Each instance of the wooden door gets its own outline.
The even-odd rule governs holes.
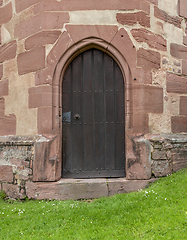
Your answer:
[[[63,78],[63,129],[63,177],[72,178],[116,177],[125,177],[125,149],[124,98],[124,82],[121,70],[115,61],[108,55],[96,49],[90,49],[77,56],[68,67]]]

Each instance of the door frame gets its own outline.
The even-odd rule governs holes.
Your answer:
[[[101,39],[95,38],[89,38],[81,41],[75,44],[68,49],[61,58],[58,63],[55,70],[53,78],[52,97],[53,95],[52,102],[52,120],[53,132],[59,136],[59,153],[58,155],[61,160],[58,166],[62,170],[62,161],[63,163],[62,156],[62,85],[63,77],[65,73],[67,68],[74,58],[83,52],[91,48],[95,48],[107,54],[115,60],[121,70],[123,76],[124,82],[124,87],[125,101],[124,105],[125,109],[125,159],[128,159],[127,155],[129,147],[131,144],[129,141],[128,135],[131,135],[132,129],[132,108],[133,104],[132,91],[132,76],[129,65],[126,60],[120,52],[114,47],[110,44]],[[125,161],[125,168],[127,172],[127,167],[126,165],[127,161]]]

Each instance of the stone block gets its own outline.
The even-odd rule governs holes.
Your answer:
[[[186,45],[187,45],[187,36],[184,36],[183,39],[183,44]]]
[[[162,113],[163,111],[163,89],[158,87],[149,86],[143,85],[135,85],[133,89],[133,109],[135,114],[144,113],[142,114],[149,113]]]
[[[9,80],[5,79],[7,80],[0,81],[0,97],[5,96],[9,95],[8,94],[9,88]]]
[[[44,46],[42,45],[50,44],[54,44],[56,40],[57,40],[61,33],[61,31],[44,31],[40,32],[30,37],[25,40],[25,46],[26,50],[29,50],[35,47]]]
[[[63,179],[58,182],[52,183],[39,183],[27,182],[26,185],[26,195],[27,195],[29,199],[54,199],[63,200],[72,199],[76,200],[81,199],[88,199],[99,198],[104,196],[108,196],[108,190],[106,180],[100,179],[75,180],[71,179],[69,180],[67,179]]]
[[[13,114],[8,115],[10,116],[0,116],[0,135],[4,136],[5,135],[15,135],[16,133],[16,116]]]
[[[152,153],[152,159],[157,160],[166,160],[167,158],[167,156],[166,151],[160,150],[162,151],[156,150]]]
[[[0,64],[0,81],[3,76],[3,64]]]
[[[183,60],[182,61],[182,74],[187,76],[187,61]]]
[[[166,77],[166,88],[168,93],[172,93],[187,94],[187,78],[185,77],[179,76],[174,74],[170,74],[168,73]]]
[[[146,27],[150,27],[150,18],[149,14],[146,13],[142,11],[134,13],[117,13],[116,16],[117,22],[123,25],[133,25],[138,23],[142,26]]]
[[[17,43],[16,41],[12,41],[12,42],[5,44],[1,46],[0,47],[0,63],[5,62],[3,61],[9,60],[15,58],[16,54],[17,47]]]
[[[24,10],[37,3],[41,1],[39,0],[15,0],[16,12],[18,13]]]
[[[20,186],[11,184],[3,183],[2,186],[2,188],[8,196],[9,197],[15,199],[19,199],[20,196],[19,191],[19,187]]]
[[[172,173],[172,169],[171,164],[169,161],[165,160],[163,161],[153,161],[151,166],[152,172],[152,174],[156,177],[163,177],[168,175]]]
[[[143,114],[139,113],[139,114],[134,113],[133,116],[133,132],[137,134],[142,133],[140,134],[145,134],[149,132],[149,127],[148,122],[149,124],[148,114]]]
[[[0,6],[2,6],[3,2],[3,0],[0,0]]]
[[[185,0],[179,0],[179,15],[183,17],[187,18],[187,1]]]
[[[2,7],[0,7],[0,25],[1,25],[9,21],[10,21],[10,20],[12,17],[12,4],[11,2],[6,5]]]
[[[52,128],[52,106],[50,107],[39,107],[38,110],[38,133],[41,134],[51,134]]]
[[[167,49],[166,44],[167,46],[166,40],[162,37],[159,35],[153,33],[145,29],[141,28],[139,29],[135,29],[131,30],[131,32],[134,38],[137,42],[145,42],[152,48],[154,48],[162,51],[166,51]]]
[[[14,182],[13,181],[13,173],[12,166],[4,165],[0,165],[0,181],[10,183]]]
[[[158,0],[147,0],[147,1],[156,5],[158,5]]]
[[[40,14],[39,14],[24,21],[15,26],[14,33],[15,33],[15,37],[18,37],[19,40],[27,37],[43,30],[49,30],[58,29],[62,29],[64,24],[69,22],[69,17],[68,13],[64,12],[44,12]]]
[[[96,1],[90,0],[86,0],[78,1],[74,0],[68,1],[70,0],[64,0],[51,2],[51,0],[41,0],[39,4],[35,6],[35,13],[38,13],[42,11],[68,11],[89,10],[132,10],[136,9],[146,11],[144,12],[148,12],[150,11],[149,7],[150,9],[149,3],[145,0],[133,0],[129,1],[115,0],[94,0]]]
[[[40,86],[38,87],[34,87],[29,89],[29,108],[36,108],[46,106],[52,106],[52,87],[50,86]]]
[[[175,116],[171,117],[171,122],[172,132],[175,133],[179,133],[183,132],[187,133],[187,117],[184,117]]]
[[[181,25],[182,19],[178,17],[173,17],[169,15],[163,10],[159,9],[156,5],[154,8],[154,16],[159,19],[163,21],[173,25],[179,28],[181,28]]]
[[[30,51],[29,51],[19,54],[17,58],[18,70],[19,75],[22,75],[31,72],[37,71],[37,70],[45,68],[45,47],[37,47]]]
[[[180,99],[180,115],[186,115],[187,117],[187,97],[183,96],[181,96]]]
[[[187,149],[181,148],[176,149],[178,150],[173,150],[172,155],[172,161],[173,165],[172,165],[174,173],[175,172],[176,172],[181,169],[184,168],[186,168],[187,166],[187,157],[186,159],[187,153]]]
[[[4,98],[0,98],[0,116],[4,115],[5,106],[5,102]]]
[[[171,43],[170,46],[170,52],[172,56],[177,58],[187,60],[187,47],[185,46],[180,45],[173,43]]]
[[[137,64],[139,67],[143,67],[145,69],[159,69],[160,67],[160,60],[161,62],[160,54],[161,53],[149,50],[146,50],[142,48],[140,48],[137,52]]]

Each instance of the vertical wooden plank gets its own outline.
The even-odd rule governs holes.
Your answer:
[[[104,167],[105,149],[105,145],[104,138],[105,140],[104,133],[104,124],[103,120],[104,104],[103,81],[104,76],[103,65],[103,52],[102,52],[98,50],[94,50],[94,87],[95,85],[94,91],[95,89],[94,96],[94,102],[95,114],[94,112],[95,118],[95,163],[94,170],[102,170]]]
[[[80,55],[73,60],[72,65],[72,99],[73,103],[72,108],[72,122],[71,120],[72,128],[72,152],[73,150],[72,159],[72,164],[73,168],[72,171],[76,173],[77,172],[82,171],[82,164],[83,150],[82,129],[82,114],[81,116],[82,110],[82,60],[82,56]],[[75,115],[80,115],[80,119],[75,119]]]
[[[105,55],[105,62],[104,66],[105,76],[105,95],[106,103],[105,107],[106,117],[106,137],[105,141],[106,141],[105,145],[106,159],[106,169],[111,170],[115,170],[115,111],[116,105],[115,107],[114,88],[115,90],[114,81],[114,73],[113,68],[114,62],[112,58],[107,55]]]
[[[62,136],[63,140],[63,164],[62,168],[63,168],[65,172],[71,171],[71,160],[72,156],[71,145],[72,138],[71,140],[71,127],[70,123],[64,121],[62,126],[63,130]],[[63,79],[63,85],[62,94],[63,92],[62,99],[63,113],[72,111],[71,110],[71,99],[70,95],[71,91],[71,64],[67,69]]]
[[[116,169],[122,170],[125,166],[125,113],[124,108],[125,110],[124,103],[125,105],[124,98],[124,82],[123,78],[122,73],[118,65],[115,62],[115,67],[116,71],[115,71],[116,93],[116,158],[115,156],[116,162]]]
[[[90,50],[83,53],[83,72],[82,81],[83,85],[82,89],[83,107],[83,138],[84,148],[83,152],[84,158],[84,164],[83,169],[84,171],[88,171],[88,177],[89,175],[90,168],[92,171],[92,166],[93,150],[92,152],[93,146],[93,137],[92,139],[93,132],[93,128],[92,103],[92,50],[91,52]]]

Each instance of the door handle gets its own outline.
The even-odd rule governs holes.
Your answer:
[[[80,119],[80,115],[79,114],[75,114],[74,117],[75,120],[79,120]]]

